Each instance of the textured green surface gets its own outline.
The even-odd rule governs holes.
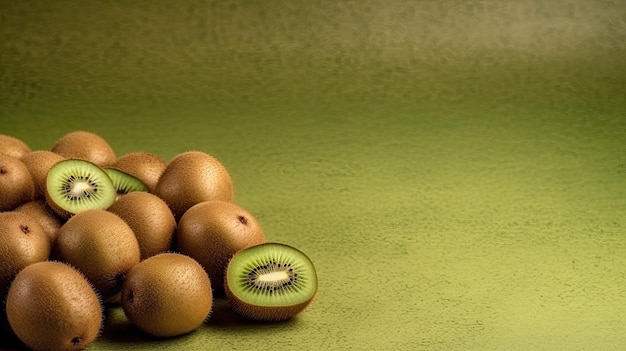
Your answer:
[[[0,1],[0,132],[22,138],[35,149],[49,149],[56,138],[73,129],[91,129],[107,139],[119,155],[139,149],[154,152],[166,159],[191,148],[209,152],[222,161],[234,177],[238,202],[258,217],[270,239],[286,242],[309,254],[319,273],[319,293],[312,306],[293,321],[279,324],[242,323],[219,300],[211,321],[193,334],[170,340],[154,340],[134,332],[119,310],[109,311],[105,333],[90,349],[317,350],[623,350],[626,338],[626,6],[622,1],[397,1],[86,1]]]

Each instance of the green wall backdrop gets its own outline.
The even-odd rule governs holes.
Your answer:
[[[59,136],[76,129],[92,130],[108,140],[118,155],[139,150],[153,152],[168,160],[181,151],[203,150],[219,158],[233,175],[238,203],[257,216],[271,240],[289,243],[309,254],[319,271],[319,294],[309,309],[290,322],[275,324],[246,323],[218,300],[212,318],[196,332],[176,339],[156,340],[135,332],[119,309],[108,312],[105,330],[91,350],[189,349],[209,350],[624,350],[626,343],[626,3],[615,0],[496,1],[320,0],[292,1],[0,1],[0,133],[20,137],[34,149],[49,149]]]

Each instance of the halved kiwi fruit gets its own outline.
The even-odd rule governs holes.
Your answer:
[[[230,260],[225,273],[225,292],[234,311],[249,319],[267,321],[277,321],[289,319],[305,309],[313,299],[317,291],[317,277],[315,267],[309,258],[301,251],[286,244],[270,242],[253,246],[237,252]]]
[[[53,210],[63,217],[68,218],[77,213],[90,209],[107,209],[116,199],[117,192],[111,179],[105,171],[100,167],[88,161],[76,159],[67,159],[57,163],[52,167],[48,173],[46,184],[46,201]]]
[[[147,192],[148,188],[144,182],[134,176],[114,168],[105,167],[104,170],[110,177],[116,190],[118,196],[124,195],[136,191]]]

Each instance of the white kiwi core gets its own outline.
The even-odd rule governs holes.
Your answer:
[[[289,274],[287,272],[283,271],[277,271],[273,272],[259,275],[258,280],[259,282],[278,283],[282,281],[289,280],[290,278]]]
[[[96,188],[87,181],[82,180],[71,183],[69,193],[72,196],[78,197],[85,193],[89,193],[94,191]]]

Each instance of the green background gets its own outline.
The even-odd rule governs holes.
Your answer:
[[[76,129],[92,130],[107,139],[118,155],[137,150],[152,151],[166,160],[183,151],[199,149],[216,156],[232,173],[238,203],[257,216],[270,240],[289,243],[307,253],[318,268],[319,292],[311,307],[289,323],[265,324],[242,322],[218,299],[212,319],[193,334],[159,341],[136,333],[118,309],[110,312],[103,335],[89,349],[327,350],[624,350],[626,337],[626,3],[615,0],[495,1],[308,0],[292,1],[0,1],[0,132],[21,138],[34,149],[49,149],[59,136]]]

